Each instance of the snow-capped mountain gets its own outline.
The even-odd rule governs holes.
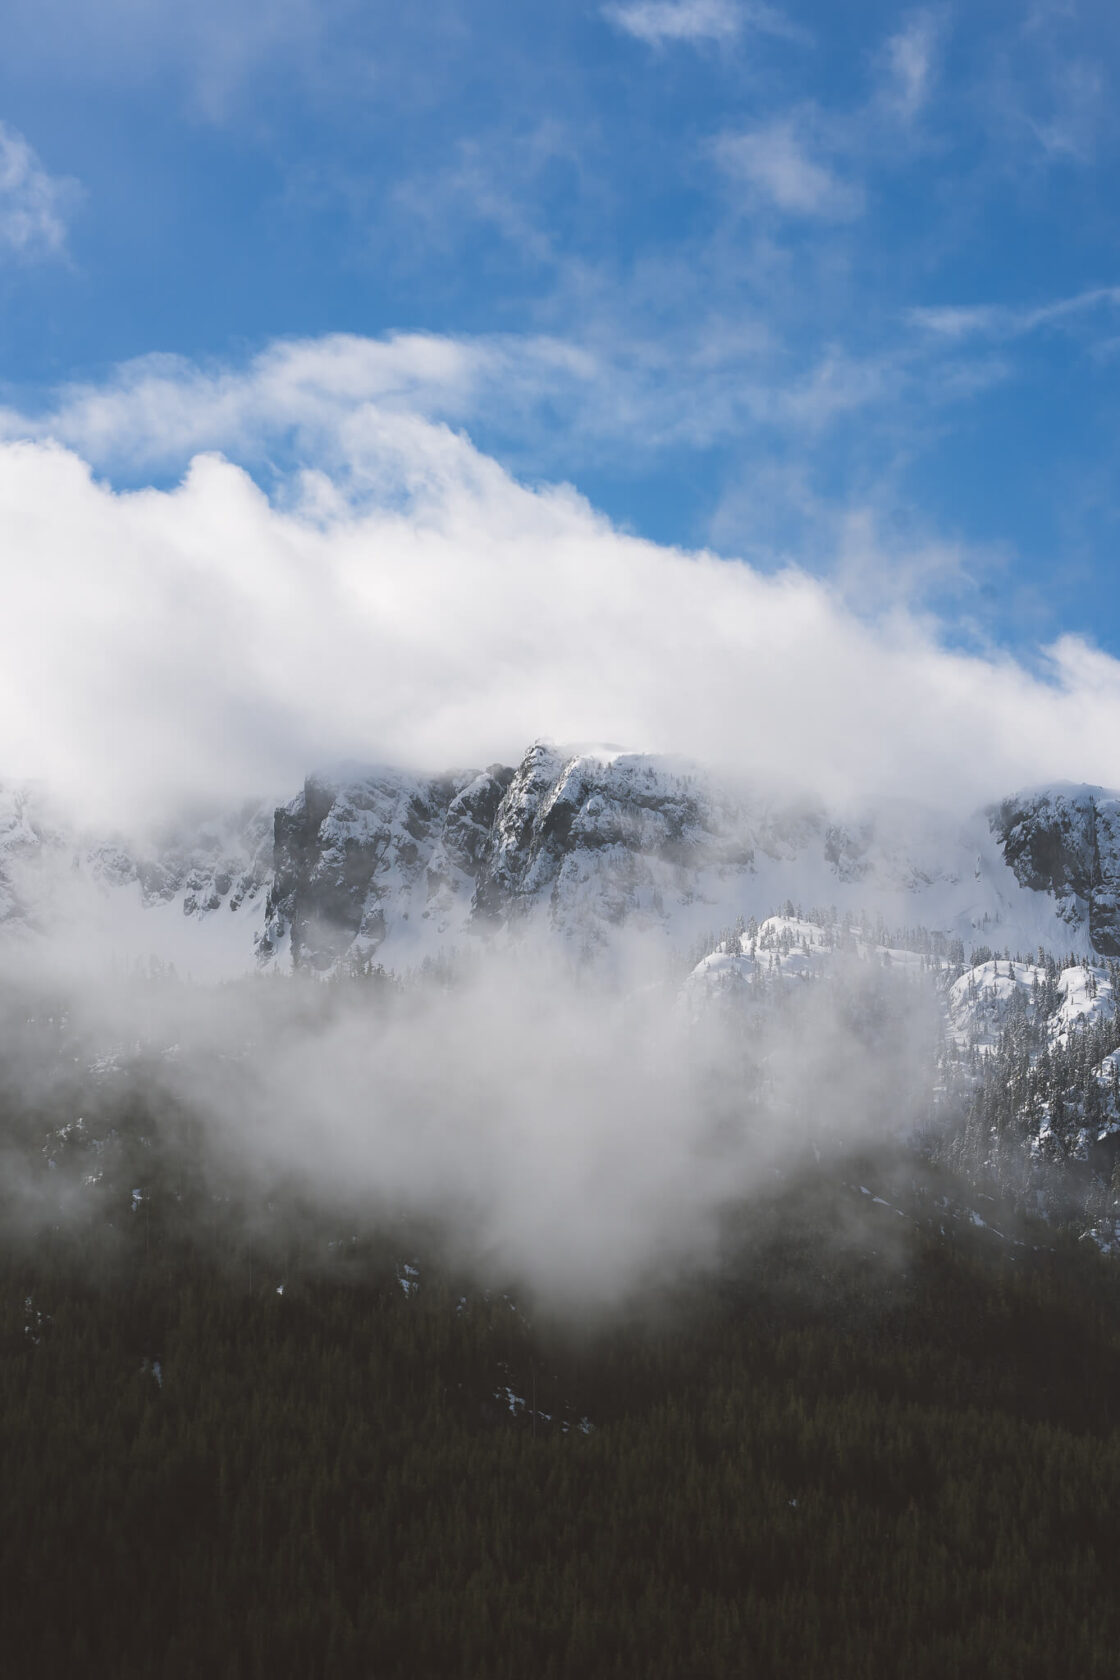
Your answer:
[[[121,959],[157,956],[203,978],[261,965],[326,972],[350,957],[403,969],[479,935],[509,939],[531,929],[562,940],[576,955],[608,950],[621,933],[654,935],[661,948],[683,958],[738,921],[763,920],[788,902],[825,907],[890,929],[923,927],[964,949],[1120,954],[1120,797],[1093,788],[1053,788],[1011,798],[962,822],[900,802],[853,814],[830,812],[816,801],[720,782],[690,765],[608,749],[570,751],[536,742],[516,768],[497,764],[433,777],[351,767],[309,777],[302,791],[281,807],[257,804],[183,825],[144,845],[74,832],[53,818],[41,795],[26,787],[0,790],[0,915],[9,933],[80,929]]]
[[[816,803],[720,784],[689,765],[605,750],[568,753],[537,742],[515,770],[497,765],[433,779],[354,771],[314,778],[276,817],[274,868],[258,949],[262,959],[326,968],[348,953],[404,966],[481,931],[544,929],[585,953],[609,946],[619,930],[656,934],[668,947],[692,951],[707,933],[751,916],[763,919],[788,900],[836,907],[895,926],[921,925],[963,942],[1019,950],[1120,951],[1120,801],[1090,789],[1057,790],[1021,797],[961,824],[901,803],[845,820]]]
[[[1120,1245],[1120,797],[1092,787],[1053,787],[1015,796],[963,819],[898,801],[860,812],[831,812],[816,800],[721,781],[688,764],[601,748],[571,752],[536,742],[519,763],[428,776],[351,766],[310,776],[296,797],[189,820],[145,843],[75,830],[35,788],[0,789],[0,950],[18,964],[35,951],[130,972],[153,959],[199,981],[296,970],[322,975],[377,963],[402,974],[472,943],[559,947],[575,964],[625,958],[627,979],[668,979],[672,1008],[697,1044],[731,1042],[754,1068],[744,1087],[755,1106],[770,1090],[776,1113],[800,1117],[798,1091],[779,1088],[784,1062],[766,1063],[771,1034],[817,1058],[811,1093],[830,1088],[833,1056],[843,1056],[847,1086],[879,1101],[864,1072],[895,1069],[901,1095],[885,1104],[901,1129],[944,1115],[961,1162],[1035,1198],[1055,1161],[1083,1178],[1077,1206],[1102,1246]]]

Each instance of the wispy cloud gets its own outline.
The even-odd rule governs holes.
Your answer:
[[[1075,61],[1061,67],[1052,79],[1050,108],[1046,115],[1026,114],[1025,120],[1045,153],[1054,158],[1064,157],[1075,162],[1088,163],[1094,155],[1101,114],[1107,97],[1106,83],[1099,67],[1082,61]]]
[[[905,122],[912,122],[928,104],[936,78],[938,49],[945,21],[940,13],[923,9],[909,17],[900,29],[887,40],[881,54],[883,77],[880,99],[885,111]]]
[[[993,329],[1001,312],[997,307],[981,305],[948,305],[942,306],[917,307],[909,311],[909,319],[914,325],[936,337],[949,341],[958,341],[980,334],[989,334]]]
[[[1006,157],[1006,168],[1020,177],[1026,164],[1093,166],[1102,147],[1115,140],[1115,122],[1109,72],[1114,59],[1110,8],[1099,8],[1099,18],[1089,16],[1096,9],[1081,7],[1079,17],[1071,6],[1036,6],[1019,31],[1003,33],[991,67],[979,85],[984,120]]]
[[[808,485],[840,454],[879,459],[874,472],[943,423],[946,409],[1007,375],[986,346],[982,353],[920,330],[900,334],[874,352],[831,340],[795,348],[755,326],[702,318],[669,335],[644,336],[624,313],[591,299],[583,336],[495,335],[456,338],[404,333],[377,340],[348,335],[274,343],[240,367],[195,364],[176,357],[141,357],[99,384],[70,384],[38,415],[0,408],[0,438],[54,438],[73,448],[118,482],[134,484],[148,475],[176,473],[195,451],[219,449],[246,464],[281,497],[289,493],[297,464],[315,459],[348,483],[355,458],[347,440],[365,413],[423,416],[428,423],[474,427],[507,466],[536,479],[623,468],[628,474],[657,472],[665,462],[716,452],[733,457],[732,481],[750,487],[748,519],[716,519],[720,536],[766,527],[774,496],[765,483],[767,461],[797,461]],[[779,493],[771,522],[791,553],[789,499]],[[814,548],[810,563],[827,570],[828,554]]]
[[[0,250],[30,259],[60,255],[65,249],[67,230],[67,213],[77,193],[77,182],[53,176],[48,172],[25,137],[7,124],[0,122]]]
[[[104,472],[130,483],[144,473],[173,471],[198,450],[221,449],[269,477],[303,459],[331,460],[345,474],[337,446],[364,411],[420,415],[432,423],[482,426],[504,454],[534,475],[571,471],[574,463],[620,459],[648,465],[676,451],[756,447],[761,436],[792,439],[808,450],[855,414],[896,416],[914,394],[920,371],[904,353],[860,357],[835,344],[795,362],[788,348],[756,332],[726,333],[710,322],[668,338],[627,337],[625,320],[611,315],[588,340],[507,334],[455,339],[423,334],[395,334],[379,341],[348,335],[274,343],[241,368],[199,365],[177,357],[150,356],[125,364],[101,384],[69,384],[39,416],[0,407],[0,439],[53,438],[75,448]],[[951,358],[940,357],[938,391],[943,396]]]
[[[393,209],[403,211],[413,225],[413,247],[445,250],[463,237],[465,229],[486,228],[532,264],[545,264],[557,258],[557,241],[541,198],[541,178],[556,168],[582,175],[579,148],[564,125],[553,121],[543,121],[488,135],[474,135],[460,139],[436,168],[409,176],[397,184],[389,198]]]
[[[848,221],[860,215],[865,200],[860,186],[842,178],[813,146],[805,124],[793,113],[752,130],[737,134],[724,134],[715,143],[716,158],[728,177],[751,194],[787,214],[830,221]]]
[[[661,46],[668,42],[730,41],[746,30],[796,41],[807,41],[808,33],[777,8],[748,0],[628,0],[628,3],[612,4],[603,7],[603,15],[619,29],[652,46]]]
[[[1102,308],[1120,308],[1120,286],[1093,288],[1046,304],[1023,308],[993,305],[919,307],[910,311],[909,318],[916,326],[941,339],[955,341],[980,336],[1008,339],[1022,337],[1046,328],[1072,322]]]
[[[866,205],[864,178],[891,165],[912,149],[912,129],[930,101],[937,76],[937,58],[946,20],[940,12],[925,9],[911,13],[872,58],[873,82],[866,99],[846,109],[823,108],[810,100],[794,106],[743,132],[726,132],[715,141],[715,156],[727,176],[744,187],[753,198],[791,216],[841,224],[859,218]]]

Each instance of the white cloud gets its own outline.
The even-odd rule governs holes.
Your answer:
[[[824,110],[810,101],[793,107],[744,132],[726,132],[715,141],[714,155],[726,174],[759,202],[767,202],[789,216],[844,223],[860,216],[866,204],[863,181],[852,177],[897,161],[898,149],[915,143],[910,130],[929,101],[936,76],[936,60],[944,23],[940,13],[924,9],[911,14],[875,55],[877,82],[867,101],[849,111]]]
[[[909,319],[918,327],[942,339],[958,341],[977,334],[988,334],[997,324],[1001,312],[990,306],[949,306],[914,307],[909,313]]]
[[[0,248],[26,258],[60,255],[65,248],[67,211],[76,191],[76,182],[50,175],[24,136],[7,124],[0,122]]]
[[[778,9],[764,4],[752,4],[743,0],[629,0],[629,3],[606,5],[602,14],[619,29],[653,46],[660,46],[669,41],[729,41],[746,29],[795,40],[805,40],[805,33]]]
[[[826,109],[809,100],[773,115],[745,132],[726,131],[715,140],[713,150],[717,162],[756,204],[767,203],[789,216],[835,223],[851,222],[863,213],[866,201],[865,180],[873,174],[894,169],[922,143],[916,123],[932,97],[945,18],[940,10],[924,9],[910,14],[873,56],[874,83],[866,100],[848,109]]]
[[[794,116],[788,116],[746,133],[723,135],[716,143],[716,158],[730,178],[787,214],[841,222],[858,216],[864,204],[861,187],[842,179],[818,156]]]
[[[1047,327],[1071,323],[1101,308],[1114,309],[1120,305],[1120,286],[1092,288],[1045,304],[1020,308],[993,305],[920,307],[910,311],[909,318],[916,326],[942,339],[957,341],[976,336],[1010,339],[1026,336]]]
[[[180,800],[285,790],[314,763],[345,756],[439,766],[514,757],[533,736],[613,740],[767,775],[791,776],[833,799],[888,792],[969,803],[1054,776],[1120,784],[1120,663],[1068,639],[1053,650],[1048,681],[1012,661],[945,651],[928,625],[899,610],[865,621],[824,584],[794,569],[765,577],[743,564],[657,545],[620,533],[568,487],[520,485],[461,434],[411,411],[386,346],[331,341],[316,362],[314,346],[279,347],[263,359],[303,464],[283,476],[272,502],[234,462],[196,451],[207,429],[251,446],[264,388],[249,378],[179,368],[159,386],[109,389],[103,411],[90,391],[69,431],[122,444],[157,429],[165,455],[196,453],[178,487],[122,493],[97,480],[76,450],[40,438],[0,444],[0,523],[6,534],[0,649],[0,765],[6,775],[42,777],[114,820]],[[406,343],[417,384],[443,376],[454,391],[471,353],[424,339]]]
[[[342,334],[313,341],[281,341],[256,356],[245,370],[202,365],[172,356],[154,355],[125,364],[103,385],[75,385],[65,388],[55,409],[38,421],[12,411],[0,411],[0,435],[49,437],[72,445],[103,467],[123,463],[143,469],[185,461],[194,451],[220,449],[249,456],[289,431],[309,440],[308,448],[324,449],[347,413],[363,402],[376,402],[385,412],[400,408],[459,419],[477,404],[479,384],[500,356],[497,346],[416,334],[373,340]],[[536,346],[529,344],[525,354],[532,360]]]
[[[905,123],[913,121],[929,101],[935,77],[937,51],[942,28],[940,16],[924,9],[910,16],[901,29],[889,38],[883,50],[884,76],[882,99],[886,108]]]
[[[369,404],[385,415],[400,412],[458,424],[485,411],[501,410],[507,420],[528,415],[538,400],[578,407],[577,392],[585,391],[592,405],[610,382],[610,372],[588,350],[550,337],[453,339],[417,332],[376,340],[341,333],[314,340],[278,341],[239,369],[155,354],[124,364],[101,385],[79,384],[64,387],[51,410],[38,417],[0,408],[0,437],[52,439],[74,447],[100,469],[127,475],[180,469],[194,452],[221,450],[256,468],[271,462],[314,461],[346,479],[351,464],[346,436],[354,414]]]
[[[193,452],[223,450],[285,491],[284,468],[312,459],[346,482],[351,464],[341,444],[355,409],[366,403],[456,425],[479,422],[500,439],[503,458],[519,461],[534,477],[555,473],[557,460],[601,461],[616,453],[632,468],[639,455],[650,463],[668,450],[699,449],[754,434],[815,441],[856,414],[896,416],[920,391],[922,405],[974,395],[979,374],[991,381],[991,359],[954,363],[937,349],[936,391],[923,376],[923,343],[859,357],[832,343],[793,362],[786,349],[752,324],[695,323],[668,338],[626,336],[633,324],[610,312],[592,326],[586,342],[539,336],[494,335],[456,340],[427,334],[395,334],[379,341],[346,334],[273,343],[239,369],[154,355],[123,364],[104,384],[63,386],[49,410],[37,416],[0,408],[0,437],[54,439],[75,448],[98,469],[134,482],[143,474],[177,472]]]

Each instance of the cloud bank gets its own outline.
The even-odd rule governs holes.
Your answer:
[[[278,346],[245,373],[149,363],[145,375],[66,395],[46,417],[4,416],[0,461],[5,613],[0,624],[0,774],[44,779],[101,821],[162,815],[184,800],[287,792],[312,765],[344,757],[436,768],[517,757],[531,738],[613,740],[638,750],[675,752],[745,775],[784,778],[845,802],[899,793],[938,803],[973,803],[1055,777],[1120,785],[1120,663],[1068,636],[1046,651],[1036,671],[1000,653],[985,657],[947,647],[943,627],[898,605],[876,616],[793,564],[768,576],[735,559],[661,546],[615,528],[569,486],[521,484],[440,415],[462,422],[492,371],[486,348],[428,339]],[[119,490],[94,470],[154,470],[179,476],[170,486]]]

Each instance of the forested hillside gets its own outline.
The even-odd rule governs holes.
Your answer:
[[[109,1677],[326,1676],[444,1677],[761,1675],[898,1676],[1112,1675],[1120,1617],[1114,1586],[1120,1497],[1120,1275],[1097,1251],[989,1201],[979,1228],[949,1176],[914,1177],[912,1160],[847,1162],[843,1173],[788,1184],[728,1216],[718,1264],[588,1319],[475,1283],[441,1260],[436,1233],[335,1220],[277,1184],[265,1195],[213,1190],[166,1118],[118,1116],[116,1165],[78,1212],[32,1231],[8,1194],[2,1262],[0,1543],[5,1664],[12,1675]],[[75,1157],[108,1158],[77,1136]]]

